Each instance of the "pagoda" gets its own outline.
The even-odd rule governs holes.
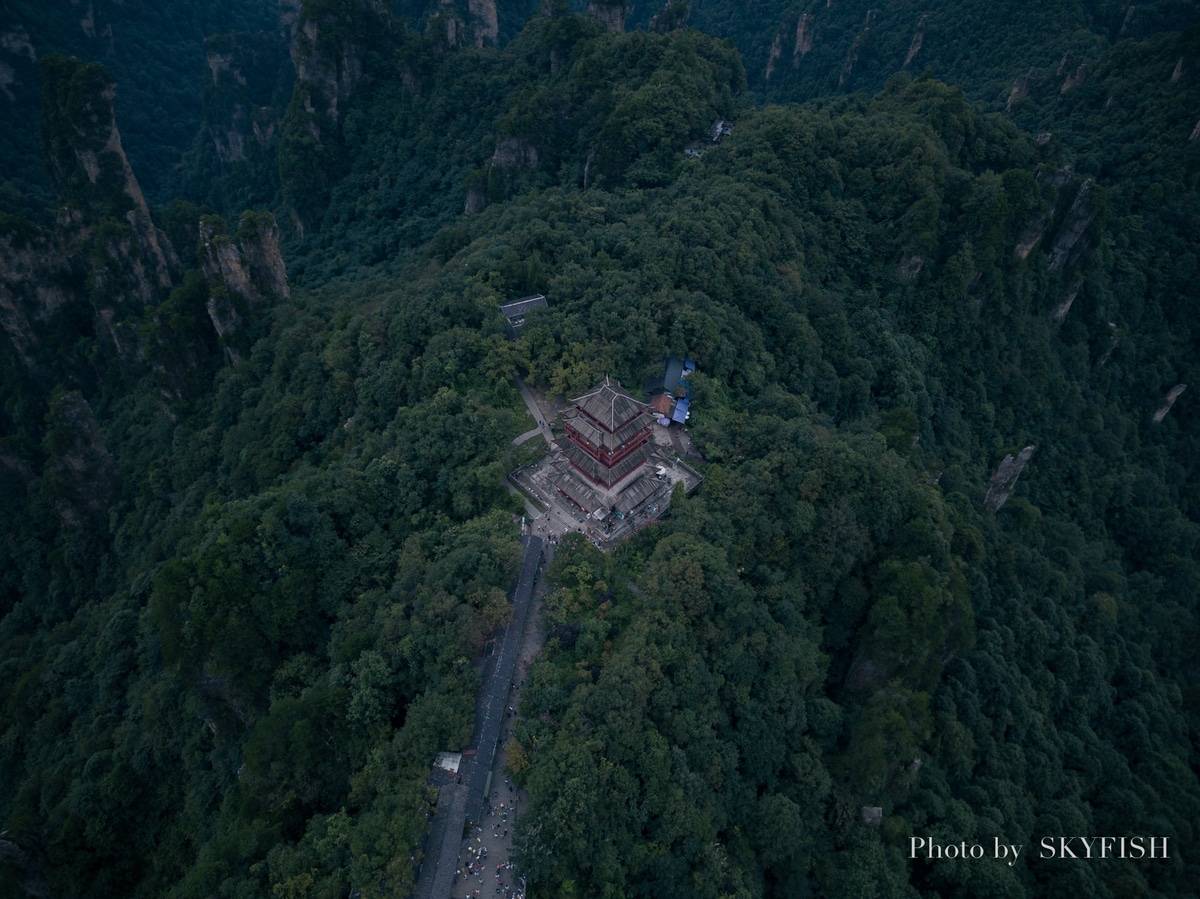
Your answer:
[[[573,407],[564,417],[564,425],[568,440],[561,444],[563,452],[573,468],[592,484],[611,492],[624,480],[638,470],[656,449],[651,437],[652,413],[649,406],[637,400],[607,378],[590,392],[571,400]]]
[[[540,529],[562,528],[586,533],[599,547],[611,546],[668,509],[673,486],[682,483],[686,492],[696,487],[702,479],[699,473],[657,445],[668,434],[654,431],[657,418],[648,404],[639,401],[607,377],[595,389],[569,401],[572,405],[563,415],[563,433],[549,442],[547,458],[511,473],[510,480],[546,508],[548,520],[554,510],[554,521],[539,525]]]

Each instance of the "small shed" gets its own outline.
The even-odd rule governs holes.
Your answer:
[[[518,299],[502,305],[499,307],[506,320],[506,328],[509,339],[514,340],[518,337],[525,323],[525,317],[533,309],[547,307],[546,297],[541,294],[535,294]]]
[[[660,417],[669,417],[672,411],[673,399],[668,393],[660,393],[652,397],[649,404],[652,410]]]

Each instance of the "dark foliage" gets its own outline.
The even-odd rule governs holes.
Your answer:
[[[1166,393],[1196,381],[1200,52],[1184,6],[1154,5],[1125,40],[1115,7],[1047,7],[1007,35],[986,27],[1002,9],[956,5],[983,66],[938,69],[965,87],[900,72],[871,96],[844,93],[891,72],[885,12],[861,44],[862,82],[792,70],[797,96],[836,94],[801,106],[751,105],[740,93],[759,79],[771,38],[744,52],[692,29],[615,34],[558,7],[497,48],[451,42],[446,9],[407,25],[377,4],[304,2],[300,22],[317,24],[293,86],[281,41],[253,22],[206,45],[229,66],[200,74],[208,106],[188,126],[201,135],[179,175],[193,198],[156,217],[181,257],[169,283],[132,302],[150,257],[133,250],[126,192],[78,174],[92,104],[110,77],[101,68],[48,56],[43,132],[58,199],[94,219],[50,232],[23,213],[0,219],[9,303],[0,355],[0,724],[2,888],[24,881],[72,896],[406,895],[431,798],[424,784],[433,755],[469,740],[478,649],[508,614],[505,595],[519,560],[513,500],[503,483],[526,419],[511,374],[571,396],[607,374],[637,385],[670,353],[694,357],[692,436],[705,459],[703,487],[610,554],[567,539],[548,574],[545,655],[530,670],[510,759],[533,800],[518,825],[522,867],[541,896],[1185,896],[1198,881],[1200,441],[1192,391]],[[200,270],[200,222],[218,247],[244,247],[269,219],[249,214],[239,235],[207,214],[272,203],[286,230],[291,296],[232,308],[248,322],[235,343],[218,334],[212,309],[227,288]],[[999,89],[1001,61],[1014,45],[1047,57],[1028,32],[1077,25],[1082,82],[1037,75],[1007,115],[983,112],[968,98]],[[1061,863],[1036,857],[1042,835],[1167,836],[1172,858]],[[1025,845],[1017,863],[912,859],[910,838]],[[1031,444],[1037,451],[999,511],[983,507],[995,464]],[[497,304],[535,289],[549,297],[508,343]],[[66,262],[51,283],[11,275],[48,247]],[[233,160],[229,123],[278,129]],[[40,314],[33,300],[64,284],[83,299]],[[702,140],[716,117],[735,123],[719,144]],[[696,4],[691,25],[724,9]]]

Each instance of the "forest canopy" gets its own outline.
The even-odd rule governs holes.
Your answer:
[[[415,882],[434,793],[425,784],[434,755],[471,739],[480,648],[509,615],[523,502],[505,486],[528,421],[511,377],[572,397],[605,375],[638,386],[672,354],[697,360],[690,427],[705,483],[612,553],[567,538],[546,573],[545,649],[526,677],[511,774],[532,800],[516,827],[520,864],[536,896],[1184,896],[1200,881],[1197,727],[1200,710],[1200,426],[1194,413],[1197,326],[1200,34],[1183,9],[1160,3],[1124,38],[1110,11],[1082,5],[1096,31],[1054,51],[1080,55],[1059,77],[1042,70],[1011,105],[979,99],[1001,72],[1006,45],[982,42],[975,80],[874,61],[889,77],[822,88],[797,66],[779,104],[760,81],[770,46],[702,32],[723,6],[696,4],[691,26],[616,32],[558,6],[490,34],[463,4],[428,11],[345,0],[306,0],[276,32],[253,3],[203,45],[176,170],[152,177],[110,134],[126,132],[121,69],[39,51],[46,177],[7,168],[0,231],[0,399],[0,711],[0,885],[15,896],[407,896]],[[1167,838],[1169,859],[1039,860],[1037,839],[1073,835]],[[1026,846],[1016,863],[914,858],[912,839]],[[548,298],[509,342],[498,305],[534,291]],[[779,26],[747,13],[731,17],[751,32]],[[147,181],[149,200],[136,201],[125,167]],[[995,475],[1005,459],[1024,458],[1018,477]]]

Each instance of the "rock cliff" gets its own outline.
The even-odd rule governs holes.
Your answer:
[[[206,310],[213,327],[221,341],[229,361],[235,364],[242,360],[245,348],[240,339],[245,327],[245,318],[259,311],[270,297],[286,298],[290,291],[279,245],[278,227],[270,213],[243,213],[235,242],[229,236],[224,222],[217,216],[206,217],[199,223],[203,272],[210,286]]]
[[[1034,73],[1032,69],[1025,74],[1020,76],[1015,80],[1006,103],[1005,111],[1010,112],[1015,104],[1028,97],[1033,80]]]
[[[903,67],[907,68],[920,50],[923,45],[924,35],[924,30],[928,17],[927,14],[922,16],[919,21],[904,62]]]
[[[765,80],[769,82],[775,70],[776,65],[782,54],[783,34],[776,34],[773,39],[769,53],[764,75]]]
[[[299,96],[303,110],[312,120],[315,136],[320,137],[315,127],[320,118],[339,125],[348,105],[365,73],[365,58],[369,50],[395,28],[389,6],[380,0],[333,0],[327,3],[316,0],[284,0],[281,4],[281,19],[290,34],[289,54],[296,73],[297,85],[304,92],[295,94],[289,116],[298,114],[295,101]]]
[[[1107,323],[1108,333],[1108,344],[1103,353],[1097,361],[1097,367],[1103,367],[1110,361],[1115,351],[1120,344],[1122,336],[1122,330],[1117,327],[1116,323],[1111,321]]]
[[[154,223],[125,154],[113,115],[111,81],[101,67],[61,57],[43,59],[46,89],[42,133],[53,179],[63,202],[53,230],[40,229],[12,215],[0,218],[0,327],[14,348],[16,359],[48,393],[55,384],[87,391],[111,371],[137,376],[152,372],[165,399],[179,399],[197,386],[196,374],[216,348],[204,313],[205,279],[194,269],[186,279],[171,243]],[[242,270],[243,292],[252,302],[266,295],[286,296],[288,288],[274,220],[267,216],[246,215],[238,234],[242,251],[234,250],[232,261],[215,254],[210,262],[234,283]],[[71,488],[62,515],[69,524],[82,519],[86,504],[69,497],[79,492]],[[218,76],[235,77],[222,56],[210,61]],[[64,420],[86,422],[87,417],[68,400]],[[61,476],[83,468],[68,461]]]
[[[492,165],[502,171],[534,170],[538,163],[538,153],[536,148],[530,140],[520,137],[506,137],[499,140],[495,149],[492,159]]]
[[[205,43],[205,56],[210,76],[204,92],[203,137],[210,141],[221,164],[228,165],[256,157],[265,157],[277,141],[283,112],[273,106],[272,86],[279,80],[281,67],[288,65],[282,42],[275,35],[250,35],[233,33],[209,37]]]
[[[369,59],[379,59],[392,56],[385,48],[386,37],[394,31],[394,22],[388,5],[378,0],[305,0],[297,6],[290,0],[283,17],[291,31],[289,54],[296,73],[290,104],[284,119],[278,156],[278,169],[285,195],[294,213],[294,223],[300,232],[317,224],[327,205],[332,187],[344,175],[347,160],[341,130],[343,119],[366,71]]]
[[[1083,83],[1086,79],[1088,71],[1086,64],[1081,64],[1065,79],[1059,93],[1065,93]]]
[[[798,67],[801,60],[812,50],[815,20],[811,14],[804,13],[799,18],[797,25],[795,43],[793,53],[793,67]]]
[[[153,225],[144,196],[123,149],[113,110],[115,83],[101,65],[53,55],[42,59],[43,97],[41,131],[49,172],[56,191],[69,208],[80,214],[71,220],[90,227],[105,219],[123,219],[129,228],[109,254],[121,266],[131,265],[141,270],[138,279],[150,282],[158,289],[169,288],[177,261],[166,237]]]
[[[116,465],[104,442],[90,406],[79,392],[68,392],[53,398],[47,418],[48,428],[45,440],[48,461],[43,474],[43,485],[65,527],[77,530],[97,521],[106,511],[117,492],[117,470]]]
[[[499,33],[499,21],[495,0],[468,0],[468,6],[474,34],[474,43],[476,47],[492,46],[496,44]]]
[[[648,26],[649,30],[664,34],[686,25],[691,15],[691,8],[685,0],[673,0],[651,18]]]
[[[872,24],[875,17],[875,10],[868,10],[866,16],[864,25],[862,29],[853,41],[839,75],[838,84],[839,89],[843,88],[848,82],[852,76],[861,51],[870,42],[872,35]]]
[[[1080,186],[1056,234],[1049,253],[1051,271],[1058,271],[1064,268],[1083,235],[1095,219],[1098,211],[1091,195],[1094,185],[1094,180],[1088,177]]]
[[[1026,225],[1018,239],[1015,249],[1015,254],[1022,259],[1026,259],[1043,236],[1052,216],[1052,210],[1044,210],[1033,217]]]
[[[1022,449],[1015,458],[1010,454],[1006,455],[991,477],[983,506],[985,511],[995,513],[1005,504],[1024,468],[1037,448],[1034,444]]]
[[[280,249],[278,228],[274,219],[269,213],[256,213],[246,212],[241,216],[238,233],[239,241],[253,280],[265,294],[279,298],[290,297],[290,289]]]
[[[322,38],[322,18],[315,15],[303,17],[289,49],[298,80],[314,87],[309,93],[306,113],[324,115],[336,125],[363,74],[361,49],[352,39],[336,37]],[[332,26],[326,25],[326,31],[333,31]],[[320,137],[318,130],[313,136]]]
[[[1178,398],[1186,389],[1187,384],[1179,384],[1174,387],[1166,394],[1163,405],[1157,409],[1153,416],[1154,423],[1161,423],[1172,408]]]
[[[1055,321],[1060,322],[1064,320],[1068,312],[1075,300],[1082,286],[1082,280],[1076,280],[1070,285],[1060,301],[1052,312],[1050,317]]]
[[[18,67],[24,68],[21,63],[34,63],[38,58],[27,30],[22,25],[0,33],[0,92],[9,103],[16,102],[17,96],[13,89],[21,84],[22,79],[18,72]]]
[[[1082,239],[1098,216],[1103,205],[1102,195],[1097,197],[1094,179],[1088,178],[1079,182],[1069,166],[1054,169],[1040,169],[1037,175],[1038,182],[1053,188],[1056,196],[1054,208],[1044,208],[1031,216],[1018,237],[1014,252],[1024,260],[1045,236],[1048,245],[1046,251],[1051,271],[1062,271],[1080,252]],[[1071,302],[1067,302],[1060,314],[1065,316]],[[1067,199],[1071,197],[1069,206],[1064,209]],[[1060,317],[1057,309],[1054,316]]]
[[[624,31],[627,8],[622,0],[611,2],[607,0],[589,0],[588,13],[606,29],[619,33]]]
[[[30,370],[39,370],[38,352],[49,323],[68,303],[79,303],[79,276],[66,256],[47,234],[34,232],[25,234],[11,233],[0,235],[0,325],[8,336],[21,362]]]
[[[156,227],[124,151],[113,113],[113,84],[102,66],[50,55],[42,60],[44,89],[41,131],[51,178],[63,202],[52,233],[12,219],[0,239],[0,323],[26,369],[44,375],[53,368],[70,383],[81,377],[67,347],[62,344],[62,327],[73,337],[96,336],[111,347],[127,369],[144,370],[146,362],[138,328],[145,309],[163,302],[180,275],[178,258],[164,233]]]
[[[45,873],[45,862],[37,848],[27,852],[8,831],[0,832],[0,862],[7,867],[15,877],[15,885],[23,895],[37,899],[54,895]]]

